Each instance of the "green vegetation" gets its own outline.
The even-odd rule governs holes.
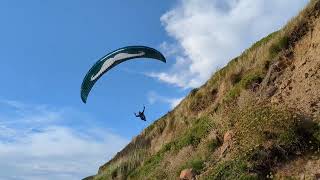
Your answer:
[[[152,172],[157,168],[164,157],[165,151],[159,151],[159,152],[152,156],[139,167],[136,169],[135,169],[129,173],[129,177],[132,178],[145,177]]]
[[[206,108],[207,108],[210,102],[207,100],[212,98],[212,94],[207,94],[203,92],[199,91],[197,91],[193,96],[189,107],[192,112],[198,112],[205,109]]]
[[[299,136],[297,135],[298,127],[298,122],[300,122],[299,116],[297,116],[292,112],[287,110],[283,110],[270,106],[259,105],[251,103],[246,107],[241,108],[234,111],[230,117],[230,119],[235,119],[238,120],[234,123],[237,128],[236,136],[239,143],[239,147],[246,151],[255,146],[263,143],[264,141],[269,140],[270,136],[266,136],[266,132],[271,132],[275,139],[271,139],[276,143],[285,145],[292,144],[296,144],[299,140]]]
[[[243,76],[242,72],[239,72],[232,74],[230,77],[231,84],[234,85],[240,82],[242,78],[242,74]]]
[[[248,162],[242,158],[239,158],[232,161],[227,161],[221,162],[216,165],[214,169],[209,172],[209,176],[204,178],[205,179],[209,180],[214,179],[234,179],[251,180],[258,179],[257,175],[249,173]]]
[[[198,92],[199,88],[195,88],[191,90],[190,95],[192,97]]]
[[[227,92],[227,93],[224,99],[224,102],[228,103],[232,101],[240,95],[242,89],[240,85],[238,84],[234,86]]]
[[[254,83],[256,83],[260,84],[265,75],[259,72],[252,72],[254,73],[249,73],[243,77],[243,78],[240,83],[241,83],[241,87],[246,89],[250,89]]]
[[[215,150],[216,150],[216,148],[220,146],[220,142],[217,140],[211,140],[207,145],[207,150],[208,148],[209,152],[211,152]]]
[[[252,50],[258,48],[256,47],[261,47],[262,45],[267,43],[271,40],[277,35],[278,35],[280,31],[276,31],[272,33],[265,37],[253,44],[249,50]]]
[[[186,146],[191,145],[194,147],[197,147],[201,140],[203,138],[207,135],[213,127],[213,125],[208,118],[201,118],[197,120],[196,120],[192,127],[188,129],[187,130],[184,134],[170,145],[171,146],[170,149],[177,151]]]
[[[269,51],[269,55],[271,59],[275,58],[279,53],[280,52],[284,49],[288,47],[289,43],[289,38],[286,36],[284,36],[280,38],[279,41],[271,45]]]
[[[314,131],[313,136],[314,137],[316,141],[320,142],[320,129],[318,128]]]
[[[265,75],[266,74],[264,74],[260,72],[253,72],[249,73],[249,72],[244,75],[244,76],[240,78],[241,77],[236,78],[238,79],[234,85],[226,94],[224,98],[224,102],[228,103],[231,102],[238,97],[243,89],[249,89],[253,88],[254,84],[260,84]]]
[[[205,161],[199,158],[194,158],[196,159],[192,159],[188,161],[183,165],[180,168],[178,172],[179,173],[184,169],[192,168],[197,174],[201,174],[200,173],[203,169],[205,167],[204,162]]]

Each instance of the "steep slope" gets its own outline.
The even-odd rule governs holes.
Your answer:
[[[188,96],[173,110],[155,122],[136,137],[120,152],[110,161],[100,167],[97,175],[88,179],[102,180],[109,179],[177,179],[183,169],[192,168],[192,174],[198,179],[231,179],[250,178],[254,179],[281,178],[288,176],[312,178],[318,173],[320,165],[320,124],[320,4],[320,0],[312,0],[304,10],[281,30],[275,32],[264,38],[245,51],[242,55],[232,60],[228,65],[217,72],[202,87],[192,90]]]

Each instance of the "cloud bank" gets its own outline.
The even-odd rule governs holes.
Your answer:
[[[216,0],[179,0],[176,7],[167,12],[161,17],[161,21],[168,34],[174,41],[174,43],[163,42],[160,46],[167,56],[172,56],[168,59],[175,59],[175,63],[170,70],[163,72],[155,72],[149,73],[149,76],[156,78],[164,82],[183,88],[192,88],[197,87],[204,83],[212,74],[216,69],[225,65],[231,59],[239,55],[247,48],[256,41],[274,31],[278,30],[307,4],[308,0],[301,0],[297,1],[287,0],[230,0],[226,1]]]
[[[3,111],[0,114],[0,167],[1,171],[0,175],[0,179],[15,180],[78,180],[90,175],[96,174],[98,167],[104,163],[109,159],[120,149],[124,147],[129,141],[105,129],[101,129],[91,125],[83,125],[86,127],[75,127],[64,124],[70,116],[71,110],[51,108],[45,105],[29,105],[14,101],[0,101],[0,107]]]

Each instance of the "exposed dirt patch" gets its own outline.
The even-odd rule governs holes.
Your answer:
[[[320,158],[319,154],[310,154],[306,156],[301,156],[279,168],[276,174],[276,178],[282,179],[288,177],[300,179],[315,179],[316,175],[320,173]]]
[[[271,102],[275,104],[285,104],[289,107],[294,108],[313,116],[320,116],[320,50],[319,46],[320,40],[320,18],[314,21],[313,30],[304,35],[303,39],[295,44],[293,51],[293,55],[292,59],[288,59],[291,63],[287,69],[275,80],[275,86],[277,90],[271,99]]]

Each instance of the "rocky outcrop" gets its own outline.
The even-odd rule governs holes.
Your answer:
[[[179,175],[180,180],[195,180],[196,173],[195,172],[192,168],[190,169],[185,169],[181,171],[180,176]]]

